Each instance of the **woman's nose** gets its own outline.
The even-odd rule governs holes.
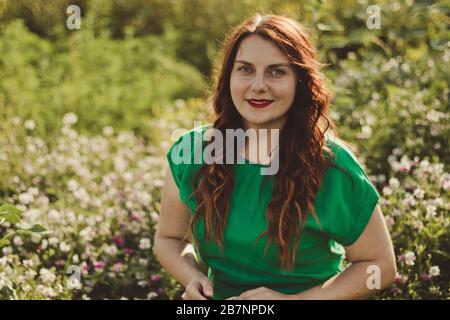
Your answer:
[[[262,75],[256,75],[253,80],[252,85],[252,90],[257,91],[262,91],[267,90],[267,87],[264,81],[264,76]]]

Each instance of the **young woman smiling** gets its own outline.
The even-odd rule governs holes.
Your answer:
[[[163,267],[185,287],[184,299],[356,299],[365,298],[389,286],[394,280],[396,269],[393,247],[378,201],[380,196],[347,143],[337,138],[336,127],[329,115],[330,92],[326,89],[314,49],[305,30],[299,23],[285,16],[257,14],[231,30],[224,47],[220,66],[216,70],[213,97],[214,117],[212,125],[195,128],[176,141],[168,152],[169,167],[164,187],[160,217],[155,238],[154,251]],[[261,162],[257,152],[249,147],[251,141],[247,141],[241,150],[233,150],[244,159],[243,163],[224,163],[202,164],[175,161],[187,142],[197,134],[202,133],[213,127],[225,134],[226,129],[280,130],[279,141],[270,141],[269,150],[277,150],[279,157],[279,171],[274,175],[261,175],[260,169],[269,164]],[[188,155],[193,157],[196,144],[209,144],[213,141],[194,140]],[[342,263],[344,256],[352,263],[345,269]],[[371,277],[376,277],[375,286],[370,284]]]

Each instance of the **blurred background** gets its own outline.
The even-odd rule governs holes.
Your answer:
[[[211,74],[226,33],[230,28],[256,12],[283,14],[297,20],[309,30],[333,94],[331,109],[341,137],[356,146],[358,156],[382,196],[381,205],[394,242],[398,266],[398,274],[394,285],[372,299],[449,299],[449,136],[449,88],[450,42],[448,1],[406,1],[188,0],[112,0],[68,1],[0,0],[0,299],[179,299],[183,288],[161,268],[151,250],[160,207],[160,195],[166,163],[165,158],[175,128],[193,128],[194,121],[208,122],[208,99],[212,81]],[[76,4],[80,10],[79,27],[71,28],[75,12],[67,8]]]

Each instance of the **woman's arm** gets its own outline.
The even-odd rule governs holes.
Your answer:
[[[300,293],[291,297],[294,299],[363,299],[375,294],[388,287],[393,283],[396,273],[396,265],[395,256],[391,239],[382,213],[378,204],[375,209],[367,226],[360,237],[353,245],[345,248],[347,257],[351,263],[343,272],[331,278],[322,284]]]
[[[178,188],[173,179],[171,171],[167,170],[166,177],[161,202],[161,210],[155,236],[153,250],[155,255],[163,267],[177,280],[185,287],[186,287],[195,276],[205,276],[195,257],[195,252],[191,243],[192,239],[183,240],[189,229],[189,219],[190,217],[187,206],[181,201]]]

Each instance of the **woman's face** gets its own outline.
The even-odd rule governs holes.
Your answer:
[[[297,76],[288,59],[283,52],[270,42],[256,35],[252,35],[244,39],[241,43],[236,56],[231,74],[230,83],[230,89],[233,102],[242,118],[245,129],[252,128],[258,129],[267,128],[276,128],[281,129],[286,121],[287,113],[295,97],[297,80]],[[269,105],[261,104],[251,104],[253,99],[267,100],[272,101]]]

